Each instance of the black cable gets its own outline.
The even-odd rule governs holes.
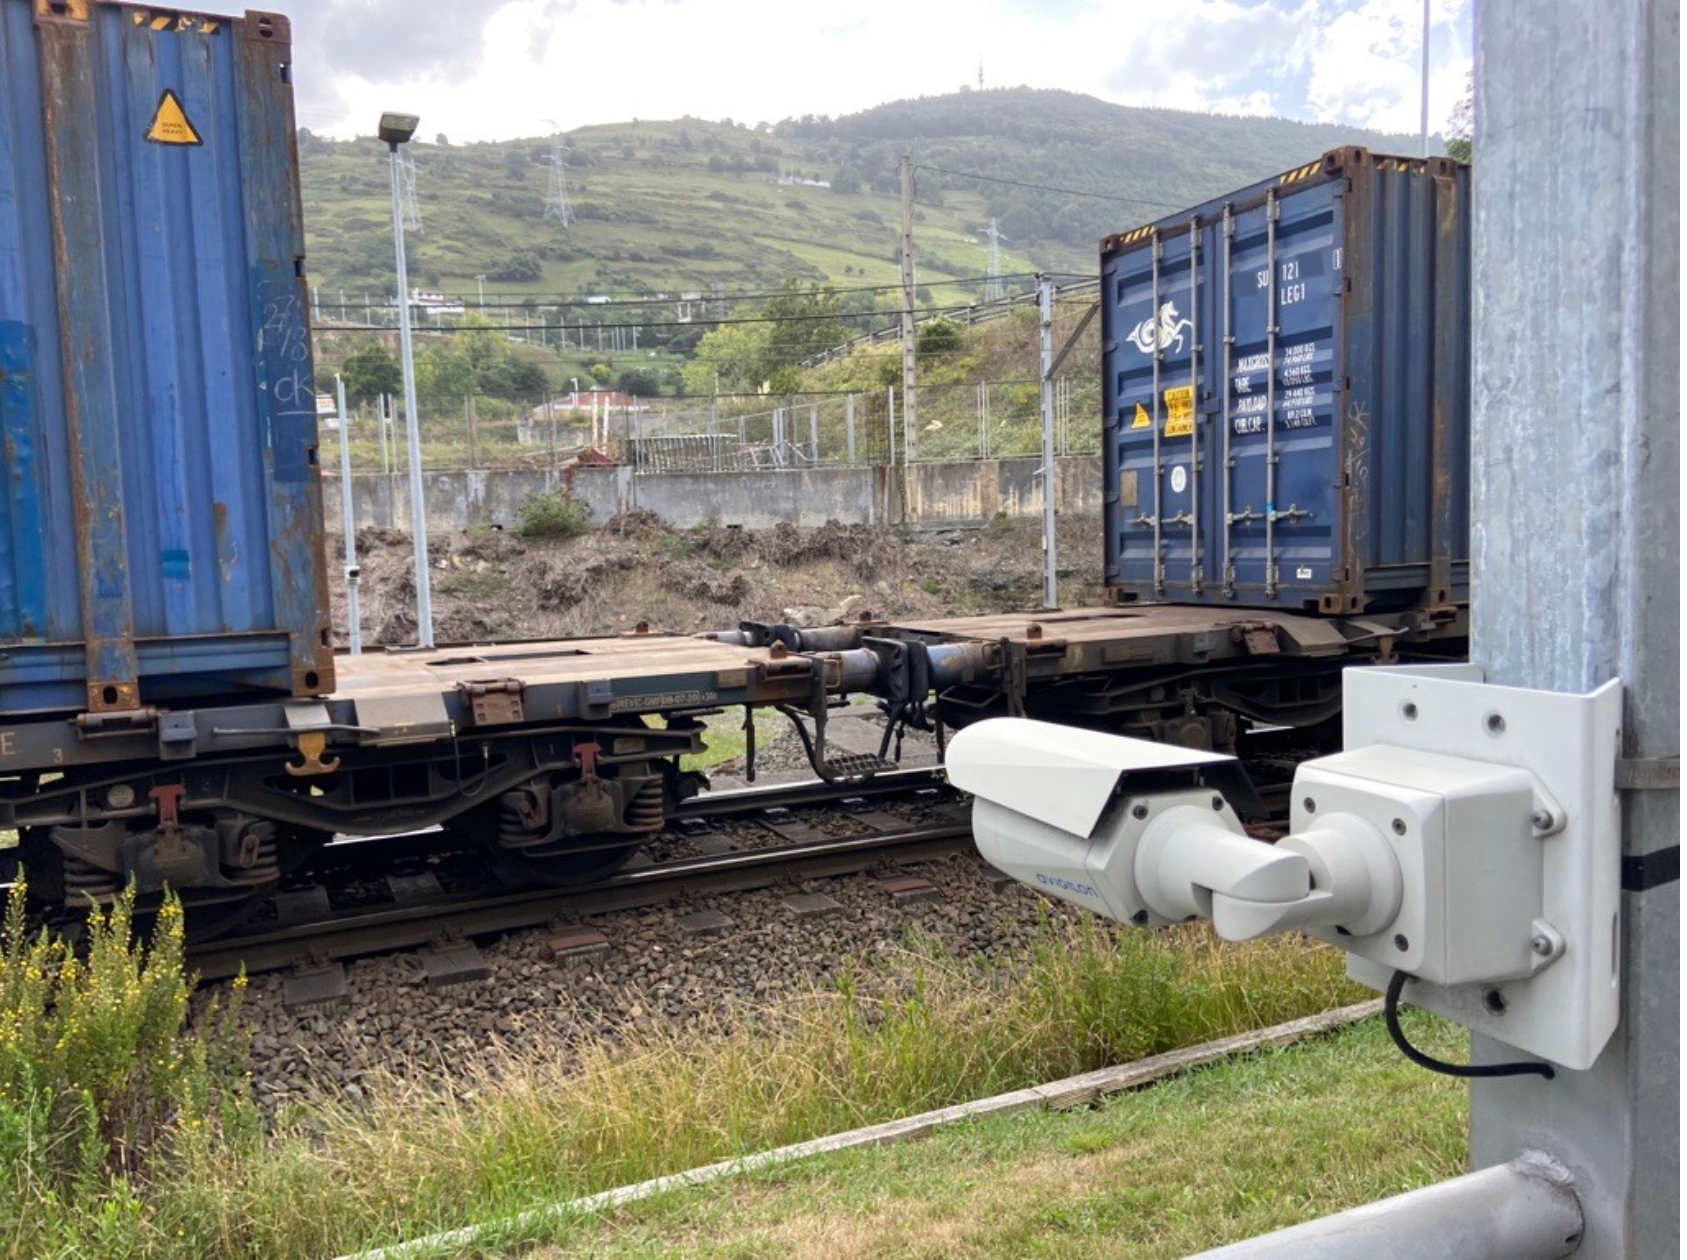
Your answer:
[[[1536,1074],[1548,1080],[1555,1078],[1555,1070],[1550,1064],[1538,1061],[1523,1061],[1505,1064],[1483,1065],[1458,1065],[1435,1059],[1409,1044],[1399,1023],[1398,1006],[1405,983],[1414,977],[1403,971],[1395,970],[1385,993],[1384,1016],[1388,1031],[1396,1046],[1409,1061],[1431,1072],[1461,1078],[1489,1078]]]
[[[682,302],[732,304],[791,296],[806,296],[808,291],[783,289],[721,294],[710,293],[694,298],[654,295],[593,301],[582,298],[567,298],[495,290],[486,301],[479,300],[476,293],[440,292],[440,296],[459,301],[468,309],[492,310],[503,309],[528,309],[530,302],[535,306],[590,310],[614,307],[671,306]],[[994,280],[1002,282],[1034,280],[1038,272],[1024,272],[996,276],[962,277],[946,280],[937,279],[920,282],[921,287],[932,288],[978,286]],[[902,283],[838,287],[813,281],[816,291],[836,295],[902,291]],[[1064,276],[1093,279],[1076,273],[1058,273]],[[342,304],[319,301],[319,305],[336,306]],[[361,304],[349,301],[344,306],[353,307]]]

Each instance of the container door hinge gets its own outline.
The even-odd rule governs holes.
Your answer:
[[[517,724],[525,720],[524,697],[525,683],[515,679],[498,680],[469,681],[458,684],[459,693],[469,708],[472,725],[476,727]]]
[[[86,712],[77,716],[74,723],[79,738],[90,739],[156,733],[159,722],[159,710],[149,707],[140,709],[103,712]]]

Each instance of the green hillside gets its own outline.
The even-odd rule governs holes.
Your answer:
[[[897,102],[836,120],[809,117],[756,127],[690,118],[588,127],[568,133],[568,184],[576,221],[566,228],[544,217],[550,147],[546,139],[466,145],[412,144],[424,230],[413,238],[412,285],[472,297],[483,274],[488,300],[615,294],[753,291],[795,277],[845,288],[897,281],[898,157],[908,151],[918,166],[916,243],[922,285],[985,274],[988,246],[980,232],[994,215],[1004,236],[1002,271],[1093,272],[1095,242],[1104,235],[1304,162],[1341,143],[1361,143],[1384,151],[1409,149],[1415,141],[1338,127],[1121,107],[1067,92],[1008,88]],[[393,288],[387,151],[372,139],[336,143],[301,131],[300,152],[310,267],[326,315],[335,315],[342,290],[351,306]],[[1042,191],[943,172],[975,173],[1064,191]],[[826,181],[831,187],[777,182],[781,176]]]

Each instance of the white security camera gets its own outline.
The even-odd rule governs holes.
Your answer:
[[[1397,997],[1405,981],[1414,981],[1413,1002],[1502,1041],[1580,1071],[1592,1065],[1617,1024],[1621,833],[1614,777],[1621,717],[1620,683],[1579,696],[1489,685],[1467,666],[1346,670],[1343,752],[1302,763],[1295,775],[1289,833],[1273,844],[1247,837],[1230,804],[1252,787],[1232,757],[1020,719],[990,719],[962,729],[948,747],[950,781],[974,795],[974,837],[984,858],[1025,884],[1121,921],[1147,926],[1206,916],[1226,939],[1241,940],[1283,930],[1303,930],[1346,951],[1350,977]]]
[[[1335,810],[1320,816],[1317,824],[1275,846],[1249,837],[1223,794],[1212,785],[1240,773],[1234,757],[1027,720],[1003,718],[978,722],[957,734],[946,755],[950,781],[975,797],[973,826],[976,844],[987,861],[1025,884],[1124,922],[1147,926],[1208,917],[1224,938],[1238,941],[1292,928],[1328,926],[1356,936],[1374,933],[1393,920],[1401,900],[1401,871],[1390,846],[1374,825],[1354,813]]]

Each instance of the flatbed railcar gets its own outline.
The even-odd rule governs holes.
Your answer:
[[[30,714],[1,728],[0,827],[16,829],[34,895],[67,906],[108,899],[130,880],[148,897],[168,883],[206,923],[254,902],[336,835],[369,836],[440,826],[477,838],[499,862],[555,883],[594,878],[618,867],[706,782],[679,761],[703,750],[704,717],[730,708],[779,708],[801,723],[816,775],[846,787],[892,767],[891,736],[905,728],[945,731],[997,713],[1049,717],[1196,746],[1235,749],[1253,727],[1319,729],[1337,714],[1340,670],[1348,665],[1453,655],[1460,647],[1460,620],[1420,613],[1346,619],[1170,606],[1074,610],[900,623],[873,619],[817,631],[760,622],[705,637],[636,632],[624,636],[402,650],[340,657],[333,694],[96,713]],[[836,751],[825,739],[831,709],[856,694],[874,697],[886,713],[886,748],[878,755]]]
[[[1203,747],[1239,749],[1277,728],[1323,739],[1339,705],[1339,670],[1349,665],[1459,656],[1464,648],[1461,379],[1463,168],[1345,151],[1239,195],[1103,242],[1108,580],[1115,606],[961,619],[872,618],[820,630],[754,622],[700,637],[651,633],[348,655],[330,651],[325,554],[286,18],[252,11],[237,19],[123,4],[0,0],[0,223],[0,475],[0,828],[18,835],[0,862],[23,865],[33,897],[64,908],[108,900],[130,882],[148,902],[175,888],[200,930],[240,917],[329,839],[444,827],[478,839],[493,860],[559,883],[593,878],[621,864],[704,782],[681,762],[701,749],[706,715],[742,707],[754,759],[752,709],[777,708],[797,722],[817,776],[846,787],[886,770],[901,730],[945,731],[1000,712],[1050,718]],[[864,694],[887,715],[878,753],[839,752],[826,737],[831,708]],[[1300,286],[1289,295],[1238,297],[1237,275]]]

